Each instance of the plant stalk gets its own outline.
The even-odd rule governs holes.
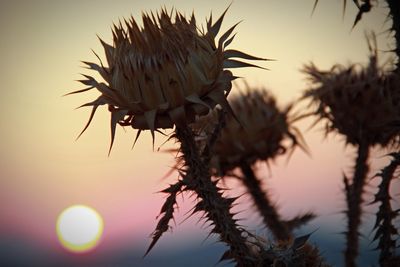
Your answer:
[[[395,258],[396,244],[398,232],[394,224],[395,219],[399,216],[400,210],[393,210],[391,203],[390,187],[392,181],[396,176],[395,172],[400,165],[400,152],[390,154],[393,158],[389,165],[382,169],[381,173],[376,176],[381,176],[381,181],[378,187],[379,189],[375,196],[373,203],[380,202],[381,204],[376,214],[376,220],[374,228],[376,231],[374,241],[379,239],[377,248],[380,250],[379,260],[380,266],[393,266],[389,263]]]
[[[212,181],[208,163],[202,160],[195,142],[193,133],[191,129],[185,126],[177,126],[175,131],[177,139],[181,142],[181,150],[187,169],[184,178],[187,185],[187,189],[194,191],[198,196],[200,200],[196,206],[194,212],[203,211],[213,227],[212,232],[218,234],[221,240],[228,245],[230,249],[226,255],[230,255],[226,259],[230,258],[235,260],[239,267],[255,266],[254,262],[250,257],[250,252],[245,238],[242,234],[244,230],[239,228],[230,211],[232,204],[235,199],[224,198],[215,182]]]
[[[358,230],[361,224],[362,206],[363,201],[362,196],[366,182],[367,174],[369,170],[368,161],[369,151],[369,147],[366,143],[361,143],[358,147],[358,154],[357,156],[355,170],[351,186],[346,186],[346,194],[348,210],[347,209],[348,226],[348,230],[346,234],[347,244],[345,252],[345,267],[357,267],[356,261],[359,251],[359,234]],[[347,180],[345,182],[349,183]]]
[[[250,165],[244,162],[241,166],[241,170],[244,176],[243,178],[243,182],[252,197],[255,204],[258,210],[261,214],[263,218],[264,224],[269,228],[276,240],[290,240],[291,236],[289,229],[281,219],[275,207],[270,200],[267,193],[263,191],[260,180],[256,177]]]

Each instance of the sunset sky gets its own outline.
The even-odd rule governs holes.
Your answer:
[[[97,62],[91,48],[103,58],[103,49],[96,35],[111,44],[111,25],[131,15],[141,24],[141,11],[153,11],[165,6],[189,15],[194,10],[198,23],[205,25],[205,20],[212,10],[214,18],[218,17],[231,2],[230,0],[212,1],[181,1],[131,0],[101,1],[5,0],[0,2],[0,82],[0,127],[0,257],[11,251],[15,257],[23,257],[25,244],[53,256],[80,258],[64,251],[57,239],[55,228],[56,218],[63,209],[75,204],[84,204],[95,208],[104,218],[104,235],[98,248],[91,252],[91,258],[121,250],[139,255],[133,266],[146,266],[146,261],[170,248],[187,246],[216,249],[211,241],[201,244],[208,232],[195,217],[181,223],[195,200],[186,194],[180,201],[177,223],[172,233],[166,233],[154,250],[143,262],[141,258],[150,241],[149,236],[155,227],[164,196],[158,192],[177,179],[176,173],[162,179],[174,163],[174,154],[156,152],[167,138],[159,134],[156,138],[156,148],[153,152],[150,133],[143,134],[132,151],[135,134],[133,129],[118,127],[113,149],[109,157],[108,150],[110,142],[109,113],[105,107],[99,109],[90,127],[79,140],[74,141],[89,117],[90,109],[74,109],[80,105],[94,99],[99,94],[95,92],[63,97],[66,93],[83,88],[76,80],[81,79],[80,73],[91,74],[82,65],[81,60]],[[314,0],[234,0],[222,24],[222,31],[242,20],[236,30],[237,35],[230,47],[261,57],[276,59],[276,61],[259,63],[270,71],[251,68],[234,71],[234,75],[245,77],[249,85],[271,89],[282,107],[297,99],[307,87],[305,76],[299,70],[303,64],[313,61],[317,66],[327,69],[335,63],[367,62],[368,50],[364,34],[366,29],[377,32],[379,50],[390,50],[391,40],[386,30],[390,27],[390,20],[385,22],[387,9],[381,4],[365,15],[359,25],[351,30],[356,11],[350,0],[343,20],[342,15],[342,1],[321,0],[312,17],[311,13]],[[269,169],[260,164],[260,176],[264,177],[285,218],[303,211],[315,211],[319,216],[306,230],[316,230],[315,241],[329,238],[321,246],[333,263],[343,246],[329,243],[343,241],[339,233],[344,230],[345,222],[341,212],[344,208],[344,196],[341,191],[343,172],[350,173],[355,155],[352,146],[345,147],[342,137],[333,135],[325,139],[319,126],[305,132],[311,121],[299,123],[311,152],[311,158],[301,151],[296,151],[288,163],[282,157]],[[247,219],[242,222],[250,229],[262,232],[259,218],[253,208],[238,215]],[[375,150],[371,157],[371,176],[387,161],[383,156],[387,151]],[[219,260],[218,253],[202,264],[211,266]],[[370,224],[366,223],[365,230],[367,241],[372,238]],[[240,209],[248,208],[248,197],[242,197]],[[364,222],[371,222],[374,217],[370,214],[363,216]],[[174,147],[174,142],[168,142],[161,150]],[[362,253],[370,253],[371,246],[364,249]],[[382,53],[383,63],[389,53]],[[240,188],[232,194],[244,191]],[[239,182],[231,186],[240,187]]]

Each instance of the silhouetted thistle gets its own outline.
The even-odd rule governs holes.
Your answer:
[[[369,168],[368,163],[369,148],[376,145],[383,147],[397,143],[399,139],[399,130],[388,126],[399,120],[400,112],[400,101],[398,87],[400,81],[398,76],[384,71],[378,66],[376,46],[374,37],[369,40],[369,46],[371,53],[368,66],[364,67],[353,65],[347,67],[340,65],[335,65],[328,71],[321,71],[312,64],[306,65],[303,70],[307,75],[314,88],[307,91],[304,96],[317,106],[315,113],[319,120],[326,120],[326,127],[327,133],[335,131],[345,136],[346,142],[358,147],[358,154],[354,174],[351,181],[344,176],[347,206],[348,229],[346,233],[347,245],[345,253],[346,266],[356,266],[355,260],[358,254],[358,229],[361,222],[362,207],[362,196]]]
[[[314,218],[313,213],[307,213],[296,217],[289,221],[282,220],[268,194],[262,187],[262,183],[256,176],[253,170],[253,166],[256,161],[260,160],[269,162],[288,151],[292,153],[295,147],[299,146],[306,150],[305,144],[298,129],[292,126],[289,115],[292,105],[281,111],[277,106],[275,98],[265,90],[251,90],[247,86],[247,93],[242,93],[231,99],[230,103],[236,117],[228,114],[226,120],[226,125],[221,129],[221,133],[212,151],[211,165],[215,173],[225,176],[230,174],[232,170],[239,167],[244,175],[241,179],[262,217],[265,224],[277,240],[287,240],[291,238],[291,231]],[[207,136],[217,124],[217,113],[215,112],[199,119],[194,126],[199,136],[200,142],[202,136]]]
[[[242,92],[232,98],[230,102],[235,115],[236,119],[228,114],[226,125],[222,130],[214,148],[214,156],[219,169],[224,174],[239,166],[244,162],[249,165],[253,165],[258,160],[270,161],[287,152],[291,154],[297,146],[307,151],[306,145],[299,130],[292,125],[292,121],[297,119],[289,116],[292,106],[290,105],[283,109],[278,108],[275,97],[265,89],[259,89],[246,87],[247,92]]]
[[[398,176],[397,172],[400,165],[400,152],[389,154],[392,158],[390,164],[381,170],[382,171],[375,176],[381,178],[381,181],[379,185],[378,190],[372,203],[380,203],[378,211],[376,214],[376,221],[374,227],[375,232],[374,241],[378,239],[378,243],[377,247],[380,251],[379,261],[381,266],[400,266],[400,259],[398,255],[397,258],[395,254],[396,246],[396,239],[399,238],[399,233],[394,224],[395,219],[399,216],[400,210],[393,210],[391,203],[392,198],[390,194],[390,188],[392,180],[399,177]]]
[[[175,127],[174,135],[181,144],[182,157],[186,166],[182,171],[182,180],[163,191],[169,195],[161,211],[162,217],[153,234],[153,240],[147,253],[168,228],[169,222],[173,217],[176,195],[183,190],[192,190],[198,195],[198,201],[194,211],[203,211],[213,226],[213,233],[219,234],[221,240],[229,246],[231,258],[235,260],[239,266],[253,266],[253,262],[249,257],[248,248],[242,235],[243,230],[239,228],[230,211],[232,200],[224,198],[220,190],[211,179],[207,162],[201,158],[192,131],[188,125],[198,116],[206,114],[218,104],[227,111],[232,112],[226,98],[231,88],[231,81],[237,78],[226,68],[251,67],[258,66],[232,59],[237,58],[252,60],[264,60],[233,49],[225,49],[234,40],[231,35],[237,24],[221,35],[216,45],[215,39],[220,29],[226,10],[214,24],[210,15],[205,32],[197,27],[194,14],[188,19],[176,11],[174,20],[165,8],[158,13],[143,14],[143,27],[138,26],[133,17],[124,21],[124,27],[121,22],[113,27],[113,45],[109,45],[100,39],[105,51],[107,65],[84,62],[90,69],[98,72],[105,82],[98,82],[92,76],[84,75],[85,79],[80,81],[90,87],[70,93],[79,93],[95,88],[102,93],[97,99],[81,106],[92,106],[92,112],[82,134],[89,125],[99,105],[107,105],[111,115],[111,148],[114,140],[116,125],[129,126],[138,130],[135,142],[142,130],[150,130],[154,140],[154,132],[162,129]]]
[[[194,15],[188,20],[181,14],[176,11],[175,22],[165,9],[156,15],[143,13],[143,28],[139,28],[133,17],[125,21],[125,29],[122,23],[113,27],[113,45],[109,45],[100,39],[105,51],[108,66],[100,65],[89,62],[84,62],[90,69],[98,72],[106,83],[100,82],[89,76],[84,75],[85,79],[80,81],[90,87],[69,94],[84,92],[96,87],[102,93],[95,101],[82,105],[94,107],[88,123],[82,132],[87,128],[98,106],[107,104],[111,113],[111,146],[113,142],[116,125],[131,126],[139,132],[149,129],[153,135],[156,129],[163,128],[172,128],[175,124],[184,125],[194,121],[195,115],[204,115],[217,104],[229,109],[225,94],[231,90],[231,81],[236,78],[226,68],[256,66],[248,63],[238,61],[231,58],[240,58],[256,60],[264,60],[233,49],[225,49],[233,39],[230,35],[237,24],[224,33],[215,46],[215,38],[219,31],[225,12],[216,23],[212,24],[211,17],[207,24],[207,32],[199,32]]]

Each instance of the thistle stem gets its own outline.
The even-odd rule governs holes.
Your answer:
[[[267,193],[263,191],[260,180],[256,177],[250,165],[244,162],[241,166],[241,170],[244,176],[243,178],[243,182],[252,197],[255,204],[258,210],[261,214],[263,218],[264,223],[271,231],[274,236],[277,240],[287,240],[291,238],[291,235],[289,230],[281,219],[275,207],[270,200]]]
[[[359,245],[359,240],[358,238],[359,234],[358,230],[361,223],[362,207],[361,208],[363,200],[362,197],[369,167],[367,162],[369,154],[369,147],[366,143],[361,143],[358,147],[358,154],[357,156],[355,170],[352,183],[348,188],[349,192],[346,192],[348,209],[347,213],[348,223],[348,230],[346,234],[347,244],[345,252],[345,267],[357,267],[356,260],[358,255]]]
[[[396,236],[398,232],[396,228],[393,224],[395,219],[400,213],[400,211],[393,210],[391,203],[390,187],[392,180],[396,177],[395,172],[400,165],[400,153],[398,152],[392,154],[393,159],[388,166],[383,169],[379,175],[382,179],[379,185],[379,189],[375,196],[374,202],[382,202],[376,215],[376,221],[374,229],[376,230],[376,234],[374,240],[379,238],[378,244],[377,248],[380,250],[379,261],[381,266],[392,266],[389,261],[394,260],[396,247]]]
[[[400,71],[400,7],[398,3],[398,0],[386,0],[387,3],[389,8],[389,15],[391,16],[393,24],[391,29],[394,33],[394,37],[396,42],[396,46],[394,50],[397,56],[396,70],[395,70],[399,75]]]
[[[194,191],[198,196],[200,200],[196,206],[195,211],[201,211],[205,212],[206,216],[213,226],[212,232],[218,234],[221,240],[227,244],[230,248],[227,254],[227,259],[231,258],[235,260],[238,266],[255,266],[254,261],[249,258],[250,252],[246,244],[246,240],[242,234],[244,230],[240,229],[237,224],[230,211],[233,199],[224,198],[215,182],[212,181],[208,163],[203,161],[200,155],[194,139],[193,133],[191,129],[185,126],[176,126],[176,138],[180,141],[182,154],[187,168],[185,177],[184,178],[187,185],[187,189]]]

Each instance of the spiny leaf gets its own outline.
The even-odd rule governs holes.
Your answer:
[[[92,49],[91,50],[97,58],[98,59],[100,63],[102,68],[106,71],[106,70],[101,59],[97,53]]]
[[[309,238],[312,234],[313,232],[309,234],[308,234],[295,238],[295,240],[293,242],[292,248],[295,250],[297,250],[304,246],[306,242],[307,242]]]
[[[229,47],[229,45],[233,40],[236,35],[236,33],[223,44],[223,45],[225,49],[228,45]]]
[[[89,106],[93,106],[92,109],[89,119],[87,123],[81,132],[77,137],[76,140],[80,138],[80,137],[86,130],[90,124],[99,105],[104,105],[105,103],[105,102],[102,97],[103,96],[99,96],[95,101],[91,102],[85,104],[80,106],[80,107]]]
[[[68,93],[62,96],[65,96],[79,93],[87,91],[94,88],[94,86],[89,86],[89,87],[75,91]]]
[[[97,36],[101,43],[105,51],[106,57],[108,63],[110,68],[114,67],[113,66],[112,63],[113,65],[114,49],[115,51],[114,47],[113,47],[106,43],[98,36]]]
[[[88,75],[82,74],[80,74],[86,78],[87,79],[81,80],[77,80],[80,82],[85,85],[90,86],[96,87],[95,86],[97,83],[94,78]]]
[[[153,109],[153,110],[148,111],[144,113],[144,115],[147,125],[149,128],[151,132],[152,137],[152,141],[153,149],[154,151],[155,134],[154,136],[155,126],[155,122],[156,118],[157,110]]]
[[[110,155],[111,151],[114,141],[115,134],[116,128],[117,123],[126,115],[127,111],[125,110],[113,110],[111,114],[111,141],[109,150],[108,155]]]
[[[361,19],[363,14],[368,12],[370,11],[372,6],[371,7],[370,0],[365,0],[361,6],[359,4],[357,0],[353,0],[353,1],[357,6],[359,9],[359,11],[357,15],[356,16],[352,29],[356,26],[356,25]]]
[[[143,257],[147,255],[155,245],[165,231],[166,232],[169,228],[169,223],[172,218],[173,220],[173,214],[175,209],[174,207],[176,204],[176,197],[179,192],[181,192],[182,188],[184,185],[183,180],[179,180],[178,182],[172,185],[168,188],[164,190],[170,194],[166,200],[164,204],[161,209],[160,214],[163,214],[159,221],[155,230],[152,235],[152,241],[149,246]]]
[[[222,14],[218,20],[209,28],[209,32],[212,36],[214,38],[216,37],[219,31],[223,20],[226,13],[230,7],[232,3],[231,3]],[[210,16],[210,24],[211,22],[211,14]]]
[[[139,129],[137,132],[134,142],[131,149],[133,149],[140,135],[142,130]]]
[[[257,60],[272,61],[272,59],[267,59],[253,56],[237,50],[231,49],[227,49],[229,50],[225,50],[223,54],[224,54],[224,59],[235,58],[239,58],[251,60]]]
[[[80,137],[86,130],[90,124],[98,107],[100,105],[94,105],[93,107],[88,121],[83,129],[77,137],[76,140],[80,138]]]
[[[229,38],[229,37],[238,24],[239,24],[243,21],[240,21],[234,25],[222,35],[218,42],[218,48],[223,48],[222,45],[223,43],[225,48],[226,47],[225,43],[224,43],[227,38]],[[233,40],[231,40],[228,44],[232,41]]]
[[[95,63],[84,61],[80,61],[83,63],[87,65],[88,66],[87,68],[97,71],[103,78],[103,79],[108,80],[108,74],[106,70],[103,66],[100,66]]]
[[[262,67],[249,63],[247,63],[239,61],[232,59],[227,59],[223,61],[223,68],[235,68],[250,67],[254,67],[266,70],[270,70],[269,69]]]
[[[312,16],[317,6],[318,2],[318,0],[315,0],[312,11],[311,16]]]

